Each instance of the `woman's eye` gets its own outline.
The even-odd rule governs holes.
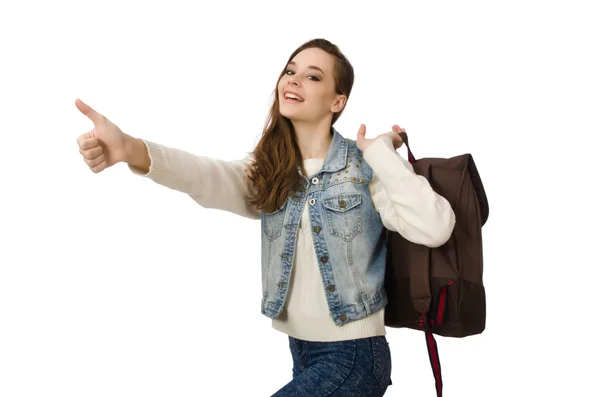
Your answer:
[[[311,81],[319,81],[319,78],[315,76],[311,75],[307,76],[310,77],[312,77],[314,80]],[[288,69],[287,71],[286,69],[286,73],[287,75],[289,71],[290,72],[295,73],[292,70]]]

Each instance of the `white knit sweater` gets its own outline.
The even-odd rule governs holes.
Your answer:
[[[390,137],[384,136],[373,142],[363,153],[363,158],[373,170],[374,176],[369,185],[372,201],[387,229],[399,232],[410,241],[430,246],[439,246],[449,238],[455,223],[454,213],[446,199],[434,192],[425,178],[414,173],[412,165],[396,152]],[[336,341],[361,338],[386,334],[384,323],[384,308],[363,319],[336,326],[329,315],[325,294],[325,288],[321,279],[308,219],[308,210],[305,206],[300,225],[291,279],[286,303],[280,317],[272,320],[273,328],[296,338],[311,341]],[[197,156],[179,149],[170,148],[144,139],[151,161],[150,171],[146,174],[131,166],[128,167],[133,173],[147,177],[159,184],[187,194],[203,207],[225,210],[253,219],[260,219],[260,214],[243,197],[251,192],[251,185],[245,173],[250,158],[232,161],[226,161],[204,156]],[[308,175],[316,173],[321,169],[325,159],[305,159],[304,164]]]

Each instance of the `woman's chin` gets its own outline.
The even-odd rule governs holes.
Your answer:
[[[286,108],[285,106],[281,106],[283,107],[280,107],[280,111],[281,115],[287,118],[292,119],[297,119],[299,115],[299,112],[297,112],[292,109]]]

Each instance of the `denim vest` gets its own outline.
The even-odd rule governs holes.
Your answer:
[[[302,177],[305,182],[304,191],[294,192],[279,209],[272,213],[261,212],[262,312],[268,318],[277,318],[283,309],[287,294],[293,265],[300,220],[307,200],[312,235],[323,287],[332,320],[337,326],[366,317],[384,307],[388,303],[384,285],[387,233],[375,208],[368,188],[374,172],[362,157],[362,152],[356,147],[356,141],[344,137],[332,127],[333,139],[321,170],[308,178]]]

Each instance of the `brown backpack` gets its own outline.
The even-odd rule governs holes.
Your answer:
[[[387,259],[385,281],[388,303],[385,310],[385,325],[394,328],[408,328],[424,331],[431,364],[436,383],[437,395],[442,397],[442,378],[437,346],[433,334],[449,337],[463,337],[481,333],[485,330],[486,310],[486,300],[482,277],[483,273],[482,227],[487,220],[489,212],[487,198],[478,172],[471,154],[465,154],[450,158],[422,158],[416,161],[409,146],[406,133],[400,133],[407,148],[409,159],[416,173],[427,178],[434,191],[447,199],[456,215],[456,224],[450,239],[441,247],[431,248],[410,242],[397,233],[388,231]]]

